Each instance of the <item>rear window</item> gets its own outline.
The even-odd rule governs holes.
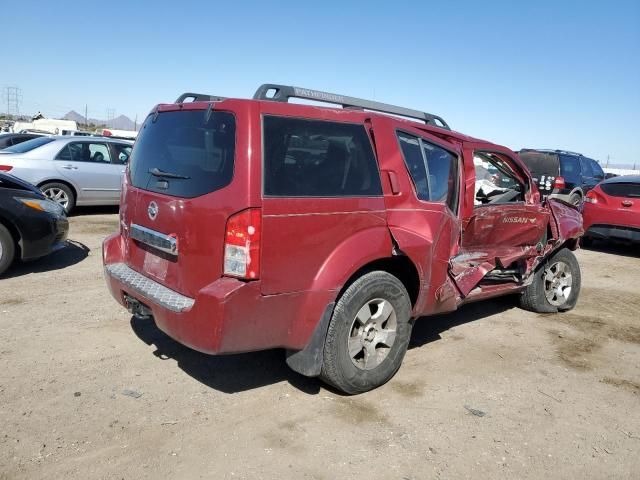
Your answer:
[[[21,153],[25,153],[44,145],[54,141],[55,139],[51,137],[39,137],[11,146],[2,150],[4,152]]]
[[[543,175],[557,176],[559,171],[558,158],[557,154],[544,152],[530,151],[521,151],[519,154],[520,158],[530,171],[532,176],[538,178]]]
[[[264,164],[264,194],[268,196],[312,197],[367,196],[381,195],[382,191],[377,164],[368,135],[363,125],[301,119],[287,117],[265,116],[263,120]]]
[[[614,183],[604,183],[600,184],[600,188],[608,195],[617,197],[640,198],[640,183],[626,183],[616,182]]]
[[[234,115],[228,112],[209,112],[202,110],[194,111],[177,111],[158,113],[156,120],[152,114],[146,120],[138,136],[131,155],[130,164],[131,183],[138,188],[174,196],[190,198],[203,195],[222,188],[231,182],[233,175],[235,151],[236,127]]]

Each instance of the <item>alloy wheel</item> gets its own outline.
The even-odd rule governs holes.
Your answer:
[[[389,301],[378,298],[369,301],[358,311],[352,323],[348,340],[348,350],[351,360],[356,367],[363,370],[372,370],[381,364],[387,356],[395,341],[397,330],[397,319],[395,310]]]
[[[568,300],[572,290],[572,285],[573,281],[570,267],[565,263],[560,261],[554,263],[546,269],[543,276],[545,296],[550,304],[557,307],[564,305]]]
[[[69,204],[69,198],[66,192],[59,188],[51,187],[43,190],[44,195],[49,199],[61,205],[66,210]]]

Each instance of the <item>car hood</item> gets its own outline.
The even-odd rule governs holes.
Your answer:
[[[38,198],[45,198],[41,191],[35,186],[27,182],[12,175],[4,173],[0,173],[0,189],[6,189],[21,190],[28,191],[38,196]]]

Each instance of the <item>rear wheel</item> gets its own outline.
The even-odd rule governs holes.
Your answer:
[[[13,238],[11,234],[4,225],[0,224],[0,275],[2,275],[10,266],[13,262],[15,255],[15,243]]]
[[[411,314],[411,305],[408,293],[400,280],[386,272],[375,271],[364,275],[349,286],[336,303],[326,336],[321,377],[324,381],[349,394],[361,393],[377,387],[387,382],[399,369],[408,346],[411,330],[410,318]]]
[[[581,289],[581,274],[579,265],[575,256],[570,250],[564,248],[555,253],[535,274],[532,282],[520,296],[520,305],[525,309],[541,313],[551,313],[572,310],[575,306]]]
[[[70,188],[62,183],[53,182],[44,184],[40,188],[41,190],[47,198],[59,204],[64,208],[66,213],[69,214],[75,205],[75,196]]]

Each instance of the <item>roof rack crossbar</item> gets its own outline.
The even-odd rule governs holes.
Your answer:
[[[192,99],[189,101],[193,102],[206,101],[206,102],[215,101],[221,101],[225,99],[225,97],[211,95],[207,94],[203,94],[187,92],[179,96],[175,103],[185,103],[185,99],[186,100]]]
[[[273,84],[263,84],[258,89],[252,98],[259,100],[265,100],[281,102],[288,102],[290,98],[298,98],[340,105],[344,108],[361,109],[391,114],[419,120],[431,125],[450,130],[450,127],[442,117],[428,113],[374,101],[314,90],[292,86]]]
[[[544,149],[528,148],[524,148],[519,151],[534,151],[548,153],[554,153],[567,154],[579,156],[584,156],[583,154],[576,152],[560,149]]]

